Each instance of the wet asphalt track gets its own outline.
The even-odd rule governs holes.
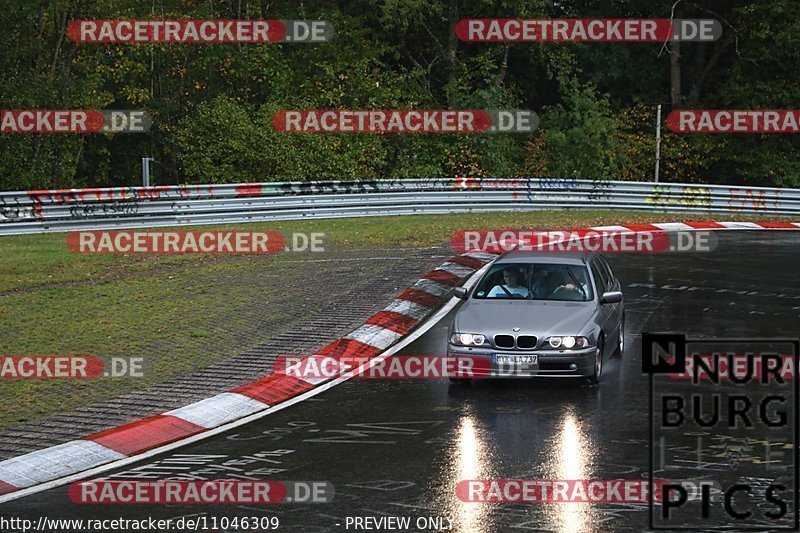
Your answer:
[[[453,488],[461,479],[572,479],[647,478],[649,465],[648,377],[641,372],[640,331],[682,331],[690,336],[797,337],[800,320],[800,286],[797,282],[800,238],[794,233],[736,233],[721,233],[718,251],[708,254],[670,254],[609,257],[613,268],[623,283],[627,318],[626,354],[607,362],[600,388],[561,380],[475,381],[471,386],[451,385],[445,380],[388,381],[352,380],[314,398],[229,433],[135,465],[110,475],[159,478],[193,476],[199,479],[218,479],[245,474],[263,479],[329,481],[336,487],[335,501],[328,504],[286,504],[260,507],[122,506],[73,505],[63,486],[0,506],[2,516],[83,518],[214,516],[279,516],[281,530],[312,531],[342,531],[348,516],[386,516],[447,517],[453,519],[453,531],[639,531],[648,528],[647,504],[543,504],[539,503],[465,504],[458,499]],[[724,486],[746,478],[753,487],[750,495],[764,500],[762,486],[776,479],[787,486],[788,513],[793,513],[792,426],[770,434],[769,441],[786,443],[780,460],[764,459],[764,428],[720,438],[727,431],[675,431],[666,434],[665,456],[670,464],[655,474],[672,479],[713,478]],[[448,317],[403,352],[407,355],[443,354]],[[710,520],[702,522],[686,515],[681,523],[693,527],[734,524],[715,502]],[[759,512],[776,508],[753,504],[750,525],[777,526]],[[688,384],[662,379],[663,387],[684,387]],[[788,408],[790,425],[794,413]]]

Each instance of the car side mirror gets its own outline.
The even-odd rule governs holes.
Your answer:
[[[621,291],[610,291],[602,293],[601,303],[603,304],[620,303],[623,299],[623,295]]]
[[[463,300],[467,298],[467,296],[468,292],[466,288],[462,287],[456,287],[454,290],[454,296],[458,298]]]

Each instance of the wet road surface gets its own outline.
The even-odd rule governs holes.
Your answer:
[[[600,387],[570,380],[476,380],[470,385],[451,385],[445,380],[352,380],[311,399],[223,435],[110,473],[108,477],[148,479],[258,479],[328,481],[337,489],[332,503],[261,506],[170,506],[78,505],[71,502],[64,486],[1,505],[0,512],[5,517],[96,518],[137,517],[279,517],[279,530],[314,531],[355,531],[347,517],[410,516],[410,529],[469,531],[529,530],[534,531],[642,531],[649,526],[647,503],[465,503],[455,494],[458,481],[474,479],[648,479],[650,463],[649,377],[642,373],[640,331],[678,331],[693,337],[797,337],[800,320],[800,286],[796,283],[800,252],[796,234],[720,233],[719,249],[714,253],[610,256],[610,263],[623,284],[626,309],[626,352],[608,361]],[[753,512],[750,518],[737,522],[724,512],[722,493],[714,489],[709,518],[702,518],[698,501],[681,507],[669,523],[656,521],[656,525],[697,528],[730,525],[761,527],[791,526],[796,508],[794,470],[795,405],[786,402],[787,425],[775,428],[688,427],[655,430],[654,478],[709,480],[722,489],[744,481],[751,487],[734,495],[730,504]],[[449,315],[400,355],[444,354]],[[763,514],[780,508],[764,499],[765,487],[776,482],[784,486],[779,496],[786,502],[785,517],[773,520]],[[689,382],[659,376],[655,380],[658,391],[697,392]],[[792,382],[770,385],[770,391],[793,396]],[[767,393],[750,385],[751,398]]]

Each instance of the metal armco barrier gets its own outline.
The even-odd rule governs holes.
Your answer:
[[[700,213],[745,213],[761,215],[800,215],[800,189],[790,189],[738,186],[544,178],[497,179],[482,178],[424,180],[297,182],[199,185],[51,190],[0,193],[0,235],[88,230],[159,227],[261,221],[391,215],[581,208],[596,209],[627,209]]]

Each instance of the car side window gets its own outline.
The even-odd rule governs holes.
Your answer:
[[[591,261],[590,266],[595,282],[597,292],[600,295],[607,290],[609,278],[602,266],[600,266],[596,257]]]
[[[607,274],[608,279],[613,283],[615,277],[609,263],[604,256],[598,256],[598,259]]]

